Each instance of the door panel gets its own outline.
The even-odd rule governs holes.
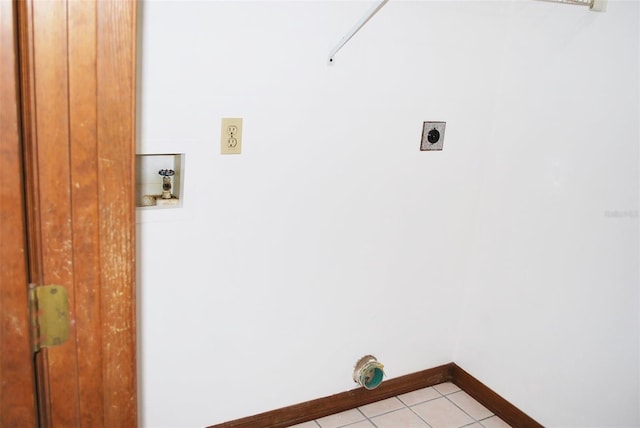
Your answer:
[[[0,427],[32,427],[36,425],[33,370],[30,347],[29,318],[27,307],[27,256],[22,177],[22,166],[18,119],[19,105],[18,105],[16,48],[14,2],[0,1],[0,101],[0,174],[0,392]]]
[[[113,361],[103,362],[104,401],[105,426],[133,426],[137,425],[136,330],[135,291],[135,205],[134,197],[135,181],[135,93],[136,3],[125,1],[97,1],[97,49],[97,136],[98,164],[99,240],[102,324],[102,356]]]
[[[42,1],[29,0],[20,3],[20,46],[22,70],[28,227],[32,252],[29,274],[43,284],[59,284],[68,288],[72,337],[66,344],[38,353],[37,376],[42,399],[39,404],[43,426],[136,426],[136,412],[135,307],[134,177],[135,33],[135,1],[82,2],[70,0]]]
[[[59,284],[65,286],[68,292],[70,313],[68,318],[73,321],[69,336],[77,341],[79,320],[76,313],[77,303],[75,294],[73,249],[78,241],[72,233],[71,192],[70,180],[69,119],[66,5],[58,1],[47,1],[46,7],[40,7],[40,2],[33,2],[33,63],[35,102],[32,106],[36,123],[36,138],[25,142],[36,144],[33,154],[36,159],[29,159],[37,173],[38,186],[39,226],[41,249],[33,248],[41,254],[41,265],[37,270],[40,284]],[[78,374],[78,356],[72,340],[63,345],[46,351],[38,358],[43,358],[45,352],[48,358],[44,365],[48,382],[48,389],[44,395],[49,398],[46,408],[53,409],[53,426],[69,427],[78,426],[76,422],[81,399],[76,378]]]
[[[102,365],[102,335],[93,333],[100,331],[101,318],[100,279],[95,270],[100,265],[98,220],[100,214],[97,201],[98,189],[97,112],[95,99],[97,91],[96,56],[96,14],[96,2],[73,1],[68,4],[69,27],[74,29],[68,34],[69,79],[69,149],[71,156],[71,183],[78,183],[71,186],[70,208],[73,219],[72,234],[75,238],[73,249],[73,270],[75,282],[76,317],[84,321],[76,324],[76,342],[78,358],[78,389],[80,396],[80,419],[88,426],[100,426],[104,417],[102,389],[92,387],[103,382]]]

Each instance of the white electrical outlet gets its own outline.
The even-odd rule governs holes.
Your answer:
[[[425,121],[423,124],[423,128],[420,149],[422,151],[439,151],[443,149],[443,145],[446,122]]]
[[[221,129],[221,154],[241,154],[242,134],[242,118],[222,118]]]

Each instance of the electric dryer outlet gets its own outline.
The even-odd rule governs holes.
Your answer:
[[[420,148],[421,151],[441,151],[443,147],[444,138],[446,122],[436,121],[424,121],[423,126]]]

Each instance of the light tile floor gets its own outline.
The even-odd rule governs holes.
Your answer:
[[[358,428],[457,428],[463,427],[474,428],[508,428],[507,424],[459,388],[454,383],[444,383],[408,393],[301,424],[295,425],[296,428],[337,428],[341,427]]]

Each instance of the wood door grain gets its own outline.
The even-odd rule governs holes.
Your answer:
[[[64,345],[41,352],[37,357],[38,389],[40,393],[41,422],[43,426],[135,426],[137,422],[135,308],[135,244],[134,169],[136,5],[133,1],[28,0],[20,3],[20,36],[27,200],[31,277],[41,284],[59,284],[68,288],[72,338]]]
[[[18,118],[19,111],[16,36],[14,2],[0,1],[0,222],[0,427],[34,427],[36,423],[35,390],[30,346],[29,319],[27,308],[27,295],[28,285],[22,173],[22,160]]]

